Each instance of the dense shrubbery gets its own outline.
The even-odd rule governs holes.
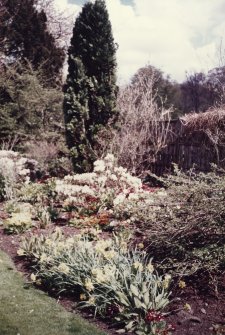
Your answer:
[[[167,188],[166,193],[167,195],[163,201],[158,201],[159,210],[151,212],[140,220],[135,220],[141,229],[145,228],[145,236],[147,236],[150,251],[154,251],[155,259],[162,263],[166,269],[170,269],[178,275],[191,274],[204,270],[211,273],[225,269],[225,251],[224,247],[225,239],[224,235],[225,231],[225,209],[224,205],[225,195],[225,171],[212,172],[207,174],[202,173],[196,174],[193,170],[186,174],[176,171],[176,175],[163,179]]]
[[[224,207],[225,189],[225,181],[224,172],[217,173],[213,172],[206,174],[201,173],[197,175],[192,171],[186,175],[176,170],[175,176],[170,176],[161,181],[165,184],[164,188],[153,189],[143,185],[140,179],[132,176],[123,168],[117,166],[114,156],[110,154],[103,159],[95,162],[93,172],[77,175],[69,175],[60,180],[55,178],[43,184],[29,183],[18,188],[16,194],[20,202],[30,202],[34,208],[34,218],[40,221],[43,227],[52,221],[62,212],[70,213],[68,217],[69,223],[80,228],[87,226],[101,226],[101,229],[120,230],[125,228],[131,230],[135,238],[136,231],[145,237],[144,245],[154,256],[155,261],[159,263],[159,268],[163,269],[179,276],[190,275],[203,270],[211,273],[222,270],[225,266],[224,235],[224,225],[225,211]],[[25,225],[24,229],[29,226]]]
[[[129,175],[124,169],[116,167],[114,160],[107,164],[104,160],[96,162],[95,171],[90,174],[76,175],[72,177],[67,177],[56,186],[56,190],[65,200],[65,206],[70,205],[72,210],[79,214],[74,221],[79,225],[90,222],[98,224],[99,220],[93,220],[92,214],[97,214],[104,212],[108,224],[113,226],[115,222],[120,225],[128,225],[145,236],[145,244],[154,255],[155,260],[160,263],[161,267],[179,276],[188,275],[204,270],[211,273],[223,269],[225,264],[224,243],[224,225],[225,211],[224,207],[225,187],[224,172],[218,173],[214,172],[206,174],[197,174],[192,171],[185,175],[177,170],[175,176],[169,176],[162,181],[166,187],[159,189],[151,189],[142,184],[140,180]],[[134,181],[135,187],[130,181]],[[117,174],[122,172],[122,176]]]

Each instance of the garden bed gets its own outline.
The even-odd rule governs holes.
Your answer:
[[[0,230],[0,248],[8,253],[13,259],[18,269],[24,273],[28,280],[40,289],[46,291],[70,310],[74,308],[89,318],[95,315],[98,322],[103,319],[109,333],[134,333],[140,335],[182,335],[213,334],[220,335],[224,333],[225,312],[224,308],[225,292],[224,276],[225,254],[224,246],[225,240],[224,220],[225,176],[223,172],[197,175],[192,171],[186,176],[176,169],[176,174],[160,180],[161,188],[155,188],[145,184],[122,168],[117,166],[113,156],[108,154],[105,159],[95,162],[93,173],[67,176],[62,179],[55,178],[34,183],[20,181],[14,184],[14,189],[8,184],[10,194],[14,194],[12,200],[3,202],[0,212],[1,225]]]
[[[225,334],[225,330],[222,330],[225,325],[225,294],[223,295],[215,296],[215,292],[213,289],[205,295],[200,293],[195,287],[194,282],[188,284],[186,288],[181,292],[180,290],[174,292],[174,302],[170,305],[169,312],[175,311],[167,319],[169,323],[174,324],[176,329],[173,334],[176,335],[192,335]],[[22,272],[25,278],[30,282],[30,275],[32,271],[29,268],[27,263],[16,254],[20,244],[21,236],[17,235],[6,235],[1,227],[0,230],[0,249],[6,252],[13,260],[18,271]],[[74,298],[67,295],[60,295],[60,299],[56,294],[55,299],[64,307],[69,311],[74,311]],[[100,321],[96,321],[88,313],[82,315],[103,329],[109,334],[118,334]],[[62,228],[66,235],[70,235],[79,232],[75,228],[64,226]],[[220,332],[213,331],[213,325],[220,325]],[[35,233],[39,234],[44,232],[47,233],[46,229],[42,230],[35,229]],[[191,310],[183,310],[183,305],[191,306]],[[53,226],[48,227],[48,231],[52,231],[55,227]],[[217,279],[225,282],[225,276]],[[204,291],[204,287],[202,287],[202,291]]]

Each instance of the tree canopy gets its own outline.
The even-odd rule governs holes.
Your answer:
[[[23,62],[28,61],[32,64],[34,71],[41,68],[45,77],[49,79],[49,84],[55,84],[54,81],[60,78],[61,71],[64,59],[64,53],[62,49],[56,46],[54,38],[47,30],[47,20],[45,12],[43,10],[37,11],[34,0],[2,0],[1,5],[3,9],[0,26],[0,41],[4,41],[1,44],[1,51],[7,58],[7,64],[17,61]]]

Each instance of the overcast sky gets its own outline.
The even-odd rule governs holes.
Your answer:
[[[219,65],[218,49],[223,39],[225,49],[225,0],[106,0],[108,10],[113,29],[114,40],[120,45],[117,53],[118,69],[118,77],[120,82],[128,80],[139,68],[149,64],[161,69],[164,73],[170,75],[172,79],[179,81],[185,80],[185,71],[191,72],[204,70],[205,71]],[[71,11],[78,13],[85,0],[55,0],[57,5],[63,8],[69,7]]]

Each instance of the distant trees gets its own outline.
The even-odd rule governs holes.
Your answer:
[[[141,68],[136,72],[131,80],[131,85],[135,86],[137,82],[143,86],[139,92],[144,92],[149,89],[148,83],[150,79],[152,82],[150,90],[154,96],[155,104],[156,102],[159,108],[161,107],[169,109],[169,108],[173,107],[173,113],[172,117],[175,117],[181,113],[180,96],[180,88],[179,84],[171,80],[169,76],[164,76],[163,72],[157,68],[151,65],[146,66]],[[141,83],[140,83],[140,78],[142,78]],[[151,79],[154,78],[154,80]]]
[[[186,80],[180,85],[181,89],[181,106],[184,113],[194,112],[197,113],[206,111],[211,107],[224,103],[225,75],[225,67],[219,67],[211,70],[206,74],[201,72],[188,75]]]
[[[219,106],[225,103],[225,66],[223,66],[212,69],[206,73],[201,72],[197,73],[187,74],[186,80],[180,84],[171,80],[168,76],[164,76],[162,71],[150,65],[149,65],[139,69],[132,79],[131,82],[133,85],[141,74],[143,78],[143,85],[147,87],[145,84],[154,72],[155,81],[152,89],[156,96],[156,102],[159,107],[163,105],[164,108],[169,108],[172,106],[174,111],[171,117],[176,118],[184,114],[192,112],[198,113],[207,111],[210,107]]]
[[[69,66],[67,79],[65,87],[64,110],[67,143],[72,155],[74,168],[75,172],[83,172],[91,170],[93,162],[96,158],[97,154],[95,150],[98,135],[110,122],[114,123],[117,117],[116,100],[117,87],[116,84],[116,45],[113,38],[111,25],[104,0],[96,0],[94,3],[88,2],[84,5],[82,11],[76,21],[74,26],[73,33],[69,50]]]
[[[42,9],[39,13],[35,7],[35,0],[1,0],[1,7],[3,12],[0,24],[0,42],[2,39],[1,48],[1,53],[7,57],[7,64],[13,63],[16,61],[24,62],[29,61],[32,65],[34,70],[41,69],[46,78],[49,80],[49,85],[54,86],[60,78],[61,71],[64,59],[64,53],[62,49],[56,46],[54,38],[47,30],[47,18],[45,13]]]

